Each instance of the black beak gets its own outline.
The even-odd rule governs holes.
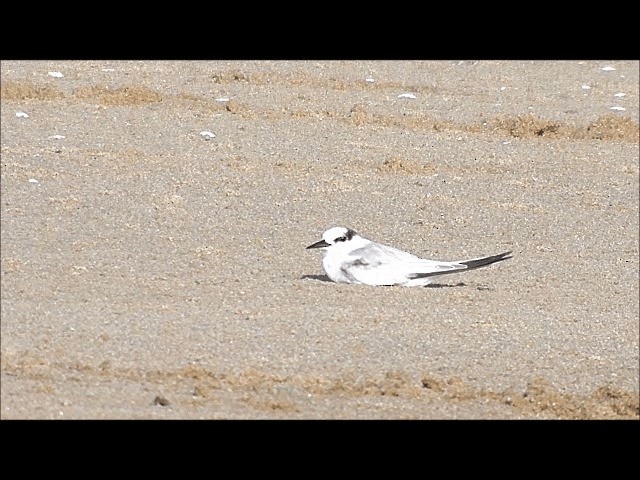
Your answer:
[[[308,249],[312,249],[317,248],[328,247],[330,244],[323,240],[321,240],[305,248]]]

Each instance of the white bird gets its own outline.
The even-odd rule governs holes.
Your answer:
[[[333,227],[323,233],[321,240],[305,248],[309,249],[324,248],[323,265],[325,272],[332,281],[341,283],[380,285],[424,286],[430,283],[433,276],[461,272],[481,267],[511,258],[511,251],[496,255],[468,260],[447,262],[423,259],[404,251],[363,238],[351,229],[343,227]]]

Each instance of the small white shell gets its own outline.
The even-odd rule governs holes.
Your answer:
[[[581,88],[585,90],[591,89],[592,87],[588,85],[582,85]]]
[[[601,70],[604,71],[615,71],[616,69],[614,67],[610,66],[605,66],[607,67],[602,67]]]
[[[52,71],[51,71],[47,73],[49,74],[47,75],[57,78],[61,78],[65,76],[60,72]]]
[[[612,96],[617,97],[623,97],[627,95],[624,93],[617,93]]]
[[[627,110],[623,107],[619,106],[614,106],[610,107],[611,110],[620,111],[625,111]]]
[[[416,95],[415,95],[411,93],[404,93],[399,95],[398,94],[398,98],[402,98],[415,99],[417,98]]]
[[[16,117],[29,118],[29,115],[27,113],[20,111],[15,113]]]
[[[28,182],[33,183],[39,183],[39,181],[33,178],[30,178],[28,181]]]
[[[199,134],[205,138],[205,140],[209,140],[215,138],[215,134],[209,131],[203,131]]]
[[[58,134],[48,137],[49,139],[58,140],[64,139],[67,138],[63,135],[57,135]]]

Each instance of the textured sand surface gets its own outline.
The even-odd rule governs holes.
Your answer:
[[[4,61],[1,65],[1,418],[384,418],[611,418],[639,419],[639,65],[638,61],[236,62]],[[512,260],[470,272],[440,277],[432,288],[375,287],[333,284],[323,275],[320,252],[304,251],[328,226],[348,225],[365,236],[431,259],[456,260],[514,250]]]

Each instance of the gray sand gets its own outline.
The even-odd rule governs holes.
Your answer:
[[[1,148],[1,418],[373,418],[639,418],[639,161],[638,132],[639,65],[638,61],[533,62],[120,62],[2,61]],[[470,272],[439,277],[432,288],[375,287],[333,284],[323,275],[320,251],[304,251],[327,227],[349,226],[365,236],[434,260],[459,260],[514,250],[513,259]]]

